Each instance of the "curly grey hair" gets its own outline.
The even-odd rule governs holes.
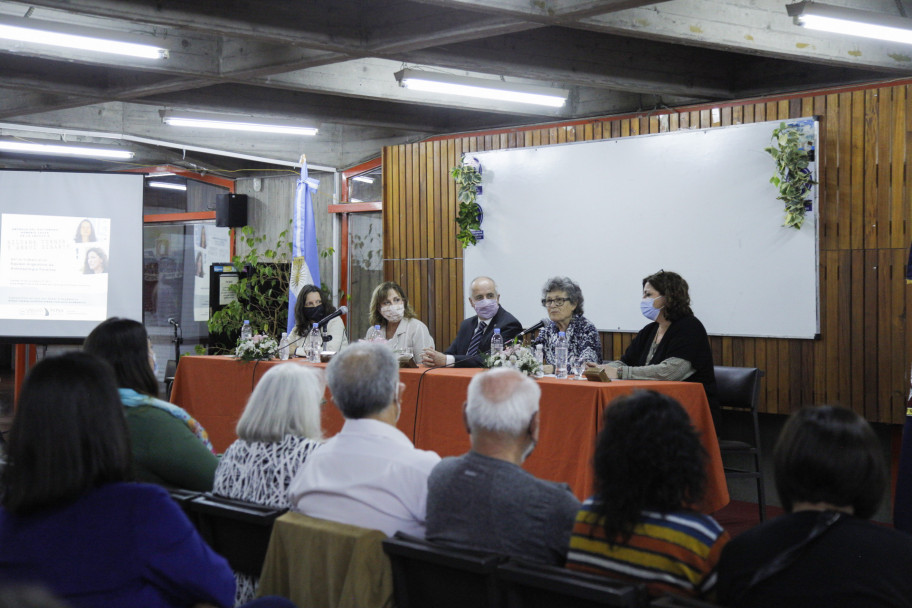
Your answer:
[[[564,291],[571,304],[576,304],[575,314],[582,315],[584,311],[583,308],[584,298],[581,290],[578,284],[568,277],[554,277],[549,278],[542,289],[542,299],[546,298],[548,292],[557,291]]]

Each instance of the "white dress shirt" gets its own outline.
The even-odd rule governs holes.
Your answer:
[[[434,348],[435,344],[426,325],[417,318],[402,318],[397,327],[394,336],[386,341],[387,345],[396,353],[411,352],[416,364],[421,364],[424,348]]]
[[[289,500],[294,509],[308,516],[379,530],[391,537],[398,530],[423,538],[425,534],[427,478],[441,458],[434,452],[416,449],[406,435],[391,425],[372,419],[347,419],[341,431],[308,457],[289,485]]]

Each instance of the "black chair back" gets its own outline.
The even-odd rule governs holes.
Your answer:
[[[502,604],[495,574],[497,566],[507,558],[500,555],[449,548],[399,532],[394,537],[383,540],[383,548],[390,559],[393,573],[394,593],[397,608],[463,608],[469,606],[476,608],[499,608]]]
[[[761,378],[764,374],[759,368],[714,366],[718,397],[721,407],[721,425],[717,431],[720,451],[724,459],[726,455],[737,454],[750,457],[752,461],[750,468],[736,467],[724,464],[726,477],[730,479],[755,479],[757,491],[759,518],[762,523],[766,518],[765,489],[762,468],[762,455],[758,411]],[[741,421],[740,428],[733,425],[735,417],[740,417]],[[749,438],[745,437],[748,424],[752,432]],[[733,429],[741,433],[733,433]]]
[[[190,501],[189,506],[191,512],[195,515],[200,533],[213,550],[224,557],[235,571],[258,577],[261,571],[275,519],[287,511],[287,509],[277,509],[247,502],[220,497],[207,493],[201,495]]]
[[[182,510],[196,527],[197,525],[196,515],[190,510],[190,503],[196,498],[202,495],[202,492],[195,491],[179,488],[169,488],[168,491],[172,499],[179,505]]]
[[[719,608],[718,604],[711,603],[696,599],[673,595],[669,594],[653,600],[649,605],[650,608]]]
[[[721,406],[725,408],[746,411],[753,411],[759,399],[760,380],[762,373],[758,368],[740,367],[714,366],[717,389],[717,396]]]
[[[557,567],[526,563],[516,560],[511,560],[497,567],[497,575],[505,594],[507,608],[568,608],[613,607],[636,608],[646,605],[647,597],[645,586],[641,584],[625,582],[602,576],[569,570]]]

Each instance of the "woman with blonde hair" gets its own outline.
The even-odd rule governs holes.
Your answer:
[[[416,364],[421,362],[421,357],[425,348],[434,348],[434,342],[425,324],[418,319],[402,287],[391,280],[378,285],[372,293],[369,316],[371,327],[379,325],[389,347],[398,355],[410,354]]]

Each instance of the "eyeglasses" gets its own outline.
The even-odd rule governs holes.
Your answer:
[[[542,306],[547,308],[554,307],[558,307],[562,306],[569,301],[569,298],[556,298],[552,299],[542,299],[541,302]]]

